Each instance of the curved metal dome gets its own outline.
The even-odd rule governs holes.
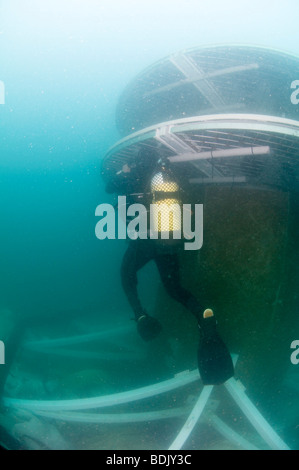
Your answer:
[[[134,79],[126,88],[120,98],[116,113],[116,121],[118,129],[123,136],[162,122],[195,116],[230,113],[259,114],[299,120],[299,107],[290,102],[293,91],[291,87],[293,82],[299,79],[299,58],[286,53],[266,48],[236,45],[223,45],[199,48],[185,51],[170,56],[158,62],[145,70]]]

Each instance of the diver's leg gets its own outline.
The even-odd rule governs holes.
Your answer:
[[[141,303],[139,298],[137,288],[138,284],[137,273],[144,265],[152,259],[154,253],[150,241],[141,241],[137,240],[131,242],[124,256],[121,268],[121,277],[124,290],[134,313],[138,332],[144,341],[148,341],[153,339],[161,332],[161,326],[158,320],[148,315]]]
[[[164,285],[170,296],[182,304],[196,317],[200,331],[200,341],[198,351],[198,364],[199,370],[202,380],[205,385],[215,385],[223,383],[234,375],[234,368],[230,354],[226,346],[217,331],[217,323],[213,311],[209,309],[204,310],[200,303],[189,291],[182,287],[179,272],[179,261],[177,253],[170,255],[161,255],[154,257]]]
[[[150,247],[138,240],[134,241],[131,241],[124,255],[121,267],[121,279],[123,288],[134,314],[136,320],[143,314],[144,310],[139,298],[137,289],[138,283],[137,272],[143,267],[152,259],[152,255]]]
[[[164,286],[168,294],[174,299],[186,307],[196,318],[199,323],[201,320],[204,309],[198,300],[186,289],[182,286],[180,274],[180,267],[178,253],[172,254],[158,254],[155,258],[156,263]]]

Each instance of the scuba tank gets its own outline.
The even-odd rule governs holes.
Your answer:
[[[157,239],[176,241],[176,243],[181,240],[182,232],[182,203],[180,197],[180,187],[169,168],[168,161],[159,160],[157,169],[151,179],[150,185],[151,201],[151,208],[150,212],[151,216],[151,228],[152,238]]]

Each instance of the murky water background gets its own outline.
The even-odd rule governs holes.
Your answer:
[[[40,400],[68,400],[119,393],[165,380],[182,370],[196,368],[196,354],[184,353],[178,341],[167,338],[167,330],[157,346],[144,345],[137,335],[128,304],[121,287],[119,269],[126,242],[113,240],[98,241],[95,236],[95,208],[99,203],[114,201],[106,192],[101,176],[101,162],[108,149],[120,138],[115,123],[115,112],[119,97],[128,83],[146,67],[170,54],[186,48],[216,44],[236,43],[262,45],[299,55],[298,2],[294,0],[284,2],[262,1],[240,2],[158,1],[84,0],[42,2],[35,0],[1,0],[0,5],[0,79],[5,86],[5,104],[0,104],[0,316],[0,339],[6,343],[7,360],[14,344],[20,344],[4,390],[5,397]],[[169,395],[125,406],[117,411],[125,413],[170,408],[179,403],[187,413],[172,420],[120,425],[81,424],[38,418],[28,412],[3,408],[0,420],[0,442],[11,448],[67,447],[89,449],[166,449],[182,426],[199,392],[198,385],[194,384]],[[259,392],[259,383],[252,383],[251,398],[292,448],[298,448],[298,368],[289,361],[280,383],[274,390]],[[149,264],[140,275],[141,296],[151,313],[165,302],[156,268]],[[218,390],[215,397],[220,403],[218,413],[244,437],[248,436],[260,446],[259,438],[224,392]],[[38,341],[93,334],[115,328],[121,329],[85,344],[73,344],[67,354],[61,345],[37,351],[27,345]],[[212,430],[207,418],[200,432],[193,433],[185,448],[226,448],[232,445]],[[294,315],[292,339],[299,340],[298,319]],[[19,332],[23,332],[9,343],[10,334],[16,324],[20,325]],[[243,323],[238,340],[244,334],[244,343],[249,343]],[[297,285],[294,281],[292,299],[298,299]],[[290,345],[285,344],[285,356],[291,356]],[[194,266],[191,259],[184,268]],[[258,373],[251,380],[257,381]]]

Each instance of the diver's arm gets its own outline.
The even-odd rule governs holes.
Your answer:
[[[130,188],[131,185],[134,180],[134,175],[132,175],[131,167],[127,164],[125,164],[120,171],[115,174],[113,179],[108,182],[106,186],[106,192],[110,194],[115,193],[122,194],[120,193],[126,194]]]

